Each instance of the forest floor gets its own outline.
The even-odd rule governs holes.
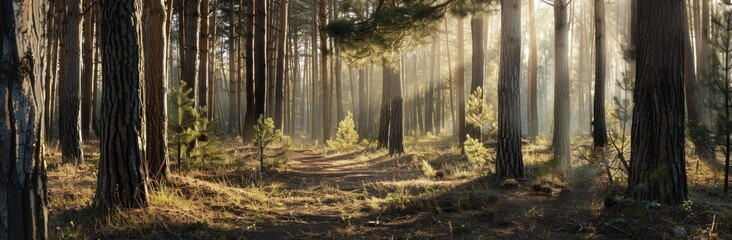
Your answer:
[[[732,232],[732,198],[721,196],[722,174],[718,171],[721,161],[701,163],[697,172],[695,156],[687,158],[691,202],[678,207],[666,207],[651,203],[623,201],[610,207],[605,207],[607,177],[595,166],[581,160],[579,149],[588,148],[590,142],[581,138],[575,139],[573,162],[574,172],[568,177],[554,174],[550,163],[551,153],[546,143],[527,144],[523,147],[527,179],[520,181],[500,181],[486,174],[492,169],[468,169],[457,148],[451,146],[455,139],[430,136],[405,139],[407,155],[389,157],[384,150],[360,150],[343,153],[329,153],[323,149],[296,147],[279,168],[265,172],[263,179],[258,178],[255,171],[256,162],[245,147],[233,140],[225,143],[226,157],[223,161],[200,163],[198,169],[180,173],[173,171],[169,183],[157,191],[150,191],[150,207],[146,209],[101,211],[92,206],[99,154],[94,144],[84,146],[86,163],[78,167],[59,164],[59,153],[50,151],[48,178],[51,238],[100,239],[672,239],[676,238],[709,239],[730,239]],[[426,177],[420,167],[423,161],[429,163],[441,177],[436,178]],[[610,191],[623,192],[621,186]]]

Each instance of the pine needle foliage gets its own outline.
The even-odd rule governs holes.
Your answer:
[[[281,130],[275,128],[274,121],[270,118],[263,118],[261,115],[254,127],[255,131],[253,142],[253,144],[257,150],[257,158],[259,161],[259,170],[258,168],[259,177],[262,177],[263,172],[267,166],[265,164],[266,159],[275,159],[286,155],[289,151],[290,145],[286,138],[283,137]]]
[[[346,116],[344,120],[340,121],[335,139],[329,140],[326,143],[329,149],[336,151],[347,151],[351,150],[356,147],[360,137],[358,133],[355,128],[355,123],[353,118],[353,114],[349,111]]]
[[[480,127],[482,132],[483,136],[488,136],[492,135],[497,128],[495,116],[494,111],[492,105],[487,104],[483,99],[484,94],[482,89],[483,88],[479,87],[471,94],[467,103],[466,116],[466,122],[471,125]]]

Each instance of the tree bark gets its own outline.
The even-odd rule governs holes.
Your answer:
[[[519,89],[521,57],[521,36],[520,32],[521,18],[521,0],[501,0],[501,43],[498,91],[498,132],[496,166],[496,172],[500,178],[524,178],[524,172],[521,148],[521,141],[520,136],[521,132],[520,115]]]
[[[94,78],[93,74],[94,64],[94,39],[95,11],[88,11],[83,18],[83,50],[81,54],[83,58],[83,65],[81,85],[81,120],[82,134],[83,138],[91,138],[93,118],[93,101],[93,82]],[[85,0],[83,5],[85,9],[90,8],[93,1],[89,0]]]
[[[167,102],[166,91],[168,83],[167,72],[167,54],[168,50],[165,26],[166,10],[162,0],[143,0],[144,11],[143,15],[144,47],[145,45],[144,57],[146,62],[144,71],[146,82],[145,103],[146,142],[146,157],[148,165],[148,170],[147,174],[154,184],[163,182],[167,179],[169,172],[169,161],[167,143]]]
[[[528,97],[529,95],[528,104],[528,134],[531,141],[535,141],[538,134],[538,116],[537,93],[538,65],[537,33],[536,24],[535,7],[534,0],[529,0],[528,4],[529,12],[529,37],[528,82]]]
[[[389,85],[390,89],[390,101],[389,141],[388,145],[389,151],[389,155],[400,155],[404,153],[403,140],[403,115],[402,106],[403,102],[401,84],[399,73],[388,65],[385,70],[390,76],[390,81]]]
[[[230,5],[229,44],[229,127],[228,125],[229,130],[233,130],[235,135],[238,135],[242,133],[241,125],[240,102],[240,84],[238,76],[239,74],[239,35],[237,31],[238,21],[237,17],[238,15],[235,9],[233,0]],[[246,58],[248,62],[253,61],[252,59]],[[250,74],[248,67],[245,71]],[[247,107],[247,111],[254,110]],[[251,41],[247,41],[247,43],[251,43]],[[246,137],[245,140],[249,140]]]
[[[328,140],[331,136],[332,98],[332,93],[329,75],[328,62],[329,54],[326,29],[328,13],[328,0],[321,0],[319,3],[319,11],[318,15],[319,25],[319,30],[320,50],[321,56],[320,61],[323,101],[323,105],[322,109],[323,113],[323,126],[322,124],[323,132],[323,141]]]
[[[634,92],[634,104],[631,143],[631,157],[627,193],[632,197],[638,200],[656,201],[670,205],[680,204],[688,199],[684,151],[684,97],[683,93],[684,55],[684,30],[685,12],[683,0],[646,0],[638,2],[637,74]]]
[[[367,79],[366,72],[366,68],[361,67],[359,70],[358,79],[359,86],[358,109],[359,113],[358,117],[359,121],[359,132],[361,136],[368,136],[368,101],[366,81]]]
[[[47,222],[48,215],[47,206],[47,191],[45,162],[43,152],[44,121],[42,121],[43,111],[43,95],[42,82],[46,76],[45,58],[47,43],[46,25],[49,5],[46,1],[28,0],[22,5],[20,28],[16,28],[16,12],[13,8],[13,1],[1,1],[0,6],[0,162],[0,169],[3,173],[0,180],[0,239],[48,239]],[[21,48],[24,52],[22,59],[19,52]]]
[[[472,58],[472,79],[470,91],[473,93],[479,88],[477,87],[483,88],[484,80],[484,60],[485,62],[483,43],[483,17],[474,16],[471,20],[471,29],[473,53]],[[481,126],[475,126],[471,125],[468,133],[471,138],[481,140]]]
[[[380,117],[378,135],[378,148],[387,148],[389,145],[389,134],[390,116],[391,110],[390,112],[391,92],[391,85],[393,81],[393,75],[390,73],[388,64],[385,60],[382,65],[382,96],[380,108]]]
[[[254,39],[254,77],[255,81],[254,98],[254,111],[255,119],[266,116],[265,108],[266,96],[266,72],[267,68],[266,55],[266,44],[265,37],[267,33],[266,30],[267,19],[266,14],[267,5],[267,0],[254,0],[255,9],[254,22],[255,26]]]
[[[692,134],[691,140],[693,141],[696,153],[699,157],[711,159],[714,158],[715,150],[710,139],[709,133],[709,129],[705,123],[703,115],[702,99],[697,79],[697,73],[694,64],[695,57],[691,40],[690,29],[688,23],[688,18],[684,23],[685,27],[684,50],[684,85],[686,100],[686,105],[689,128]]]
[[[208,33],[209,23],[208,19],[209,11],[209,0],[199,0],[199,6],[200,15],[197,21],[199,21],[200,27],[198,43],[199,44],[198,51],[198,59],[199,57],[198,66],[198,80],[197,84],[198,92],[197,106],[208,109],[208,95],[207,97],[208,90],[209,44]],[[207,116],[209,116],[210,112],[207,112]]]
[[[200,27],[199,23],[200,13],[200,0],[185,0],[185,19],[184,23],[185,31],[184,53],[185,57],[183,58],[181,63],[182,67],[181,77],[186,84],[186,87],[192,89],[188,97],[196,102],[197,107],[199,102],[195,99],[198,93],[197,85],[198,81],[197,74],[198,68],[197,64],[198,56],[198,47],[199,41],[198,36]]]
[[[595,0],[594,8],[595,16],[595,45],[596,49],[595,80],[595,91],[593,107],[594,112],[592,121],[593,127],[592,131],[594,146],[597,147],[604,147],[607,143],[607,134],[605,116],[605,97],[606,75],[606,60],[605,23],[605,4],[604,0]]]
[[[102,0],[101,5],[102,22],[103,72],[102,130],[98,179],[95,200],[96,205],[110,208],[115,206],[128,207],[146,207],[148,203],[146,172],[144,160],[145,156],[144,147],[142,116],[144,116],[144,107],[140,103],[142,89],[139,81],[138,46],[135,27],[137,25],[133,10],[133,0]]]
[[[283,118],[284,98],[283,91],[285,87],[285,80],[284,75],[287,70],[285,63],[286,56],[285,55],[285,48],[286,50],[285,42],[288,36],[288,0],[280,0],[279,7],[279,31],[277,42],[277,66],[275,84],[276,84],[275,89],[274,120],[276,128],[281,129],[284,127],[283,122]]]
[[[570,161],[570,121],[571,113],[570,109],[569,88],[568,49],[567,6],[568,0],[558,0],[554,2],[555,30],[555,76],[554,119],[553,150],[555,164],[562,172],[567,173],[571,170]]]
[[[81,105],[80,92],[81,79],[80,72],[81,45],[80,36],[80,0],[67,0],[67,11],[64,18],[64,35],[61,39],[64,53],[60,65],[65,65],[61,69],[59,76],[59,105],[63,106],[64,110],[59,112],[59,128],[60,142],[62,153],[62,162],[67,163],[81,164],[84,163],[83,154],[81,146],[82,140],[80,110]]]
[[[465,116],[465,76],[465,68],[464,53],[465,51],[463,19],[457,19],[457,56],[455,74],[455,84],[457,107],[457,111],[456,115],[457,119],[458,136],[459,144],[461,151],[464,155],[464,145],[467,135]]]

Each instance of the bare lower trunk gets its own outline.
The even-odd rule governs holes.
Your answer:
[[[594,95],[592,129],[593,138],[595,147],[604,147],[607,143],[607,134],[605,116],[605,95],[606,75],[605,56],[606,52],[605,31],[604,0],[595,0],[595,44],[596,48],[595,83],[595,95]]]
[[[571,171],[570,160],[570,121],[571,113],[570,109],[569,88],[568,50],[568,42],[567,38],[568,34],[567,21],[567,0],[559,0],[554,3],[555,27],[555,61],[556,65],[555,76],[554,117],[554,121],[553,150],[555,163],[559,170],[565,173]]]
[[[169,163],[167,143],[167,102],[166,91],[168,83],[166,58],[167,58],[167,48],[164,24],[165,24],[166,11],[162,0],[143,0],[144,7],[143,20],[144,41],[145,51],[144,50],[145,66],[146,91],[145,98],[145,121],[147,125],[146,155],[148,166],[148,175],[154,183],[164,182],[167,179],[169,171]]]
[[[137,22],[133,12],[133,0],[103,0],[101,4],[103,45],[103,79],[102,122],[102,133],[100,147],[100,157],[95,204],[99,206],[110,208],[115,206],[128,207],[146,207],[148,203],[148,195],[145,164],[145,155],[143,143],[144,129],[142,121],[144,114],[144,108],[141,104],[141,87],[139,79],[138,52],[138,46],[135,29]]]
[[[519,90],[521,54],[521,38],[520,31],[521,17],[520,10],[521,12],[520,0],[501,0],[501,44],[500,63],[498,89],[498,132],[496,166],[496,172],[500,178],[523,178],[524,176],[520,134],[521,132],[520,117]]]
[[[79,0],[67,0],[68,9],[64,19],[64,35],[61,39],[63,42],[63,56],[61,65],[66,65],[61,70],[59,77],[59,97],[60,101],[59,105],[63,106],[64,110],[59,112],[59,132],[61,143],[62,157],[63,163],[71,163],[80,164],[84,162],[81,146],[82,140],[80,110],[81,105],[80,96],[80,86],[81,82],[80,69],[80,59],[81,55],[80,48],[80,4]]]
[[[627,193],[637,200],[655,201],[670,205],[680,204],[688,199],[684,151],[684,112],[683,77],[685,9],[684,0],[645,0],[638,3],[637,75],[633,98],[634,102],[631,144],[632,148]]]

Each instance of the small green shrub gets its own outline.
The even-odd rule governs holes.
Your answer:
[[[352,113],[349,111],[345,119],[340,122],[337,131],[336,138],[331,140],[326,141],[326,144],[330,150],[339,151],[346,151],[351,150],[356,147],[359,140],[359,135],[355,128],[355,124]]]
[[[467,103],[466,116],[466,122],[471,125],[480,127],[483,135],[489,136],[492,135],[497,128],[496,121],[494,117],[493,107],[485,102],[483,99],[484,94],[482,88],[478,87],[472,94],[471,92],[469,99]]]
[[[278,159],[288,153],[290,145],[288,139],[283,137],[281,131],[275,128],[274,121],[270,118],[264,119],[261,115],[254,127],[255,133],[253,141],[253,144],[256,148],[258,152],[257,157],[260,164],[258,172],[261,177],[265,167],[265,159],[275,159],[275,166],[280,164]]]
[[[464,144],[465,153],[471,165],[476,166],[483,166],[488,158],[488,151],[478,139],[474,139],[468,136]]]

